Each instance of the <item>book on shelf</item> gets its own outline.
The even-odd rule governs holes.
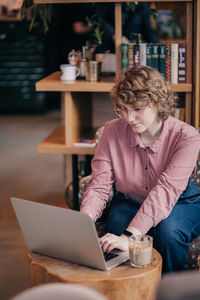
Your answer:
[[[184,43],[179,43],[178,48],[178,83],[186,83],[186,44]]]
[[[147,43],[146,46],[146,64],[147,66],[151,66],[152,62],[151,63],[152,57],[152,48],[150,43]]]
[[[185,108],[180,108],[179,120],[183,121],[184,123],[185,121]]]
[[[122,62],[121,68],[122,72],[131,67],[141,65],[145,65],[150,66],[158,70],[165,79],[173,84],[184,83],[186,82],[186,43],[141,43],[129,42],[128,44],[121,44]]]
[[[122,72],[126,70],[127,68],[128,70],[128,44],[124,43],[122,44],[121,45],[121,66]]]
[[[83,138],[81,139],[76,142],[75,141],[73,145],[77,147],[95,147],[96,145],[96,143],[94,139],[90,138]]]
[[[173,84],[177,84],[178,82],[178,43],[171,43],[171,83]]]
[[[140,64],[140,57],[139,48],[139,44],[135,43],[134,46],[134,66],[139,66]]]
[[[185,108],[176,108],[174,117],[180,120],[181,121],[185,121]]]
[[[165,64],[166,70],[166,75],[165,79],[169,82],[171,82],[171,43],[167,43],[166,46],[166,66]]]
[[[129,68],[134,66],[134,44],[136,43],[132,42],[129,42],[128,45],[128,66]]]
[[[155,68],[155,69],[159,70],[159,44],[157,43],[153,43],[155,44],[151,44],[151,67]]]
[[[139,59],[140,65],[144,65],[145,67],[146,63],[146,43],[140,43],[139,46]]]
[[[164,44],[159,44],[159,71],[164,78],[166,79],[166,45]]]
[[[177,119],[179,119],[180,115],[180,108],[176,108],[175,110],[174,117]]]

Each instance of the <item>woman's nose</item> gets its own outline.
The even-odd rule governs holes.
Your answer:
[[[132,111],[127,113],[127,117],[126,118],[128,122],[133,123],[131,122],[135,121],[136,118],[134,112]]]

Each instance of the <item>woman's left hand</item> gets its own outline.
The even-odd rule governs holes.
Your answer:
[[[128,237],[122,234],[123,235],[119,236],[109,233],[107,233],[107,234],[100,238],[100,242],[103,252],[107,252],[107,253],[111,252],[115,248],[123,251],[127,251],[128,249]]]

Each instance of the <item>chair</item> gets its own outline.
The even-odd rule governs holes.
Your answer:
[[[158,286],[156,294],[155,300],[196,300],[200,299],[200,272],[194,271],[187,271],[180,273],[181,272],[172,273],[164,275]]]
[[[108,298],[104,296],[95,290],[92,289],[88,287],[76,284],[58,283],[51,283],[47,284],[43,284],[38,286],[33,287],[22,292],[11,298],[10,300],[64,300],[108,300]]]
[[[186,269],[191,269],[200,268],[200,236],[198,236],[195,240],[191,242],[190,249],[189,249],[187,262],[185,268]],[[200,152],[197,161],[197,169],[195,173],[192,177],[192,178],[199,188],[200,190]]]
[[[191,242],[190,248],[188,252],[188,256],[186,265],[185,266],[185,270],[189,270],[193,269],[200,268],[200,236]],[[91,175],[87,175],[89,176],[83,177],[80,181],[80,193],[79,191],[80,198],[80,202],[89,182]],[[192,178],[199,188],[200,190],[200,152],[197,161],[197,166],[195,174],[192,175]],[[103,235],[103,223],[104,222],[100,221],[96,223],[97,227],[97,231],[99,235]],[[101,136],[104,127],[101,127],[97,132],[97,137],[96,141],[98,144],[98,141]],[[109,201],[110,200],[112,199],[113,191],[111,191],[110,197]],[[109,202],[108,200],[108,204],[109,206]]]

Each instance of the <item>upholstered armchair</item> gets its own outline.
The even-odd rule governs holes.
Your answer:
[[[200,236],[198,237],[192,241],[190,247],[188,254],[187,262],[185,266],[185,270],[200,268]],[[89,182],[91,175],[87,175],[89,176],[83,177],[80,181],[80,200],[81,200]],[[197,168],[195,173],[192,177],[192,178],[200,189],[200,152],[199,155],[197,162]],[[102,221],[98,221],[96,225],[97,225],[97,230],[100,235],[102,235],[104,225]],[[97,144],[99,142],[98,141],[103,131],[103,127],[101,127],[97,132],[96,139]],[[111,190],[110,198],[108,202],[108,206],[109,202],[112,198],[113,193]]]
[[[187,263],[185,267],[187,269],[191,269],[200,268],[200,236],[195,239],[195,240],[191,242],[190,249],[189,248]],[[192,178],[200,189],[200,152],[197,161],[197,168],[196,172],[192,177]]]

